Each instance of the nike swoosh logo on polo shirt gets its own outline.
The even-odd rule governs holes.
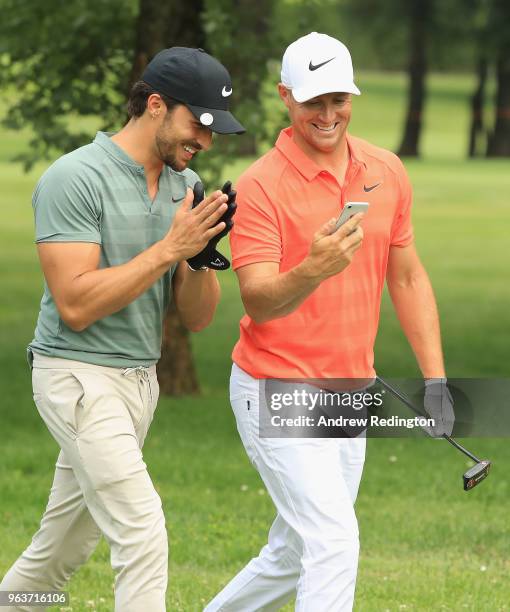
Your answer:
[[[176,197],[172,196],[172,201],[175,203],[183,200],[185,196],[185,194]]]
[[[310,61],[309,66],[310,67],[308,67],[310,71],[314,71],[335,59],[335,57],[333,57],[319,64],[315,65],[313,65],[312,61]]]
[[[369,192],[371,191],[380,185],[382,183],[377,183],[373,185],[369,187],[368,188],[365,184],[364,186],[364,190],[365,192]]]

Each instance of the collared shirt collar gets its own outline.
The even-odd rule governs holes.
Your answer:
[[[93,142],[102,148],[110,155],[123,164],[127,165],[136,170],[144,169],[143,165],[136,162],[120,147],[110,138],[115,133],[98,131]]]
[[[143,174],[145,170],[144,165],[136,162],[120,147],[110,138],[116,133],[114,132],[106,132],[98,131],[93,142],[102,148],[115,159],[121,163],[129,167],[138,174]],[[169,166],[163,165],[162,174],[167,173],[182,176],[184,175],[184,171],[177,171]]]
[[[351,157],[351,161],[355,164],[363,164],[366,170],[368,169],[367,162],[363,151],[359,145],[358,141],[347,133],[346,136],[347,143]]]
[[[305,154],[305,153],[295,142],[292,137],[292,126],[282,130],[276,142],[276,147],[303,176],[306,180],[311,181],[324,170],[318,164]],[[363,164],[366,169],[367,165],[362,150],[349,134],[345,134],[351,157],[351,162],[355,164]]]

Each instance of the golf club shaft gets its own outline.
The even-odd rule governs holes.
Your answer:
[[[388,390],[415,413],[421,415],[419,416],[424,416],[422,412],[417,409],[411,402],[409,399],[396,389],[391,386],[385,381],[378,376],[376,378],[382,385],[382,386]],[[450,436],[443,433],[442,437],[447,440],[450,444],[456,448],[471,459],[477,463],[481,460],[471,453]]]
[[[442,434],[442,435],[448,442],[467,456],[475,462],[479,464],[481,460],[474,455],[461,445],[454,439],[446,434]]]

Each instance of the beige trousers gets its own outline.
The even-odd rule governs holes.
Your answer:
[[[120,369],[93,365],[80,362],[34,355],[32,378],[35,403],[42,418],[61,449],[47,506],[39,528],[31,543],[5,575],[0,585],[0,590],[63,590],[70,577],[89,558],[103,533],[110,547],[112,567],[115,573],[115,611],[120,612],[164,612],[168,570],[168,542],[161,500],[149,476],[141,451],[157,402],[159,390],[154,367]],[[42,608],[18,607],[2,609],[39,612]]]

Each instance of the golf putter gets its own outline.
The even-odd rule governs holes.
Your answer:
[[[491,465],[491,461],[487,460],[481,460],[465,448],[450,436],[442,433],[442,437],[448,441],[453,446],[477,464],[466,471],[463,475],[463,487],[466,492],[472,489],[488,476]],[[383,387],[389,391],[415,413],[421,416],[425,416],[422,412],[415,408],[411,401],[399,391],[391,386],[377,375],[376,379],[380,382]]]

